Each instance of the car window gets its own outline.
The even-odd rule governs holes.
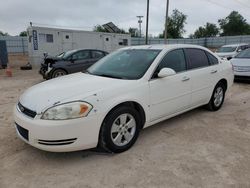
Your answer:
[[[238,54],[235,58],[250,58],[250,49],[247,49],[243,51]]]
[[[103,58],[88,69],[88,73],[91,74],[99,76],[115,78],[124,79],[138,79],[142,77],[151,65],[160,52],[162,50],[146,49],[127,49],[125,50],[119,50]]]
[[[219,63],[218,59],[213,55],[211,53],[207,52],[206,53],[209,60],[210,65],[214,65]]]
[[[98,59],[104,57],[105,56],[103,52],[99,51],[92,51],[92,56],[94,59]]]
[[[174,50],[168,53],[167,54],[163,59],[160,64],[158,70],[161,70],[163,68],[170,68],[174,70],[178,73],[186,70],[186,62],[184,53],[182,49],[177,49],[179,50]]]
[[[185,53],[187,58],[188,58],[189,62],[188,65],[188,69],[193,69],[209,66],[208,58],[204,51],[200,49],[185,49]]]
[[[245,46],[241,46],[240,49],[243,50],[247,49],[248,47],[248,45],[243,45]]]
[[[76,60],[80,60],[89,59],[90,58],[90,54],[89,51],[84,50],[86,51],[82,51],[76,52],[76,53],[72,55],[72,59]]]
[[[237,47],[222,47],[218,49],[217,52],[220,53],[226,53],[235,52],[237,49]]]

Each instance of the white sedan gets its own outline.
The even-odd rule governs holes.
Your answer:
[[[235,79],[250,79],[250,49],[246,49],[240,53],[235,57],[231,60],[231,62],[233,66],[234,71]]]
[[[140,130],[157,123],[200,106],[206,105],[209,110],[216,111],[222,107],[226,91],[233,84],[233,75],[232,66],[227,60],[222,60],[207,49],[199,46],[187,45],[155,45],[149,46],[128,47],[117,51],[107,56],[89,68],[87,72],[74,74],[44,82],[29,88],[20,98],[14,109],[15,125],[18,134],[23,141],[37,148],[49,151],[60,152],[80,150],[97,147],[101,147],[108,151],[118,153],[128,150],[137,140]]]

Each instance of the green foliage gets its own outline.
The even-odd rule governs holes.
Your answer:
[[[1,31],[0,32],[0,36],[9,36],[9,34],[7,32],[5,33]]]
[[[212,37],[217,36],[219,33],[219,28],[215,25],[217,24],[207,23],[203,28],[202,26],[197,29],[194,33],[194,34],[189,37],[191,38],[197,38]]]
[[[27,31],[24,31],[20,32],[19,36],[24,36],[22,37],[27,36]]]
[[[108,32],[104,27],[100,25],[96,25],[93,29],[94,32]],[[119,28],[120,31],[117,33],[122,33],[123,34],[128,33],[123,29],[121,29]]]
[[[107,30],[100,25],[96,25],[93,30],[95,32],[107,32]]]
[[[187,15],[183,14],[183,13],[176,9],[174,9],[170,17],[168,19],[168,27],[167,38],[183,38],[183,34],[186,32],[184,28],[187,19]],[[159,38],[164,38],[165,30],[162,32],[164,33],[159,35]]]
[[[250,34],[250,25],[249,25],[244,17],[236,11],[232,11],[226,18],[218,20],[220,26],[222,31],[221,36],[229,36],[242,35],[246,35]]]
[[[137,28],[129,28],[129,34],[131,34],[131,37],[139,37],[138,31],[139,32]]]

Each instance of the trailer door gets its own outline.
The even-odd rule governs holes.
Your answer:
[[[73,33],[65,32],[61,32],[62,36],[62,52],[67,52],[65,51],[73,50]]]

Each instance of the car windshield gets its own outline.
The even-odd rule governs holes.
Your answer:
[[[238,54],[235,58],[250,58],[250,49],[247,49],[243,51]]]
[[[90,74],[106,77],[121,79],[138,79],[142,77],[160,52],[162,50],[144,49],[128,49],[126,50],[121,50],[113,53],[107,56],[99,61],[88,69],[87,72]]]
[[[232,52],[236,51],[237,47],[223,47],[219,48],[217,52],[219,53],[223,53]]]
[[[62,58],[64,59],[68,59],[73,53],[77,52],[77,50],[70,50],[72,51],[68,51],[63,54]]]

